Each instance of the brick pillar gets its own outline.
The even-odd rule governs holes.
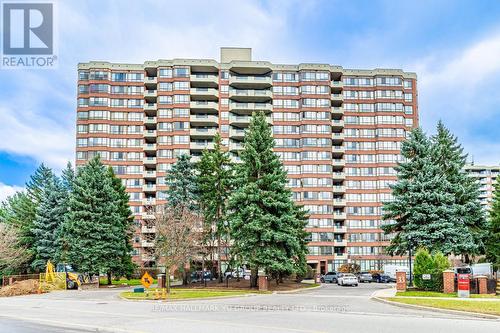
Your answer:
[[[488,293],[487,288],[487,277],[485,276],[479,276],[477,277],[479,288],[479,294],[486,294]]]
[[[443,271],[443,293],[454,293],[455,291],[455,285],[454,281],[455,277],[455,272],[452,270],[447,270]]]
[[[268,289],[268,281],[267,276],[258,276],[258,283],[259,291],[267,291]]]
[[[396,288],[398,292],[401,291],[403,292],[406,291],[407,287],[406,272],[402,271],[397,271],[396,274]]]

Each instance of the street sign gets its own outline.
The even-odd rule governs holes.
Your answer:
[[[153,278],[151,276],[148,272],[145,272],[141,279],[141,283],[146,289],[150,289],[149,288],[153,282]]]
[[[431,274],[422,274],[422,279],[425,280],[431,280]]]
[[[457,277],[458,283],[458,297],[467,298],[470,296],[470,278],[469,274],[458,274],[458,279]]]

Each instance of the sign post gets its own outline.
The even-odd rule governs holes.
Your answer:
[[[470,296],[470,275],[468,274],[458,274],[458,297],[463,298],[469,298]]]

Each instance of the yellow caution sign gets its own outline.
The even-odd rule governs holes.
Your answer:
[[[149,288],[153,282],[153,278],[151,276],[148,272],[145,272],[141,279],[141,283],[146,289],[150,289]]]

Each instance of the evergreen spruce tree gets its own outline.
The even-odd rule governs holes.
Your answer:
[[[125,223],[120,204],[117,198],[113,185],[113,181],[107,168],[103,166],[97,155],[84,166],[78,169],[73,185],[73,189],[69,197],[69,210],[64,225],[64,233],[67,240],[67,250],[65,254],[67,261],[80,271],[93,274],[113,271],[122,262],[124,247],[124,235],[123,231]]]
[[[75,172],[72,166],[71,162],[68,162],[65,169],[62,170],[61,179],[63,187],[64,187],[69,191],[71,190],[73,181],[74,181],[75,176]]]
[[[500,270],[500,179],[497,178],[497,181],[494,188],[492,205],[489,213],[489,217],[487,229],[486,246],[486,259],[494,265],[495,271]]]
[[[249,264],[253,271],[252,286],[256,285],[256,273],[259,269],[263,269],[270,275],[278,278],[296,271],[305,253],[303,233],[304,222],[292,199],[290,190],[285,187],[287,180],[286,173],[278,157],[273,151],[274,142],[270,127],[263,112],[253,114],[250,124],[249,130],[246,134],[244,148],[241,154],[242,164],[238,167],[237,186],[229,200],[231,233],[234,243],[232,249],[241,259]]]
[[[463,254],[467,262],[469,262],[469,255],[475,256],[484,253],[484,242],[486,227],[487,223],[479,199],[479,184],[476,179],[468,175],[464,168],[466,164],[467,156],[464,152],[456,137],[439,121],[437,128],[437,133],[431,139],[433,146],[432,156],[434,164],[438,166],[450,184],[452,193],[455,195],[455,202],[454,211],[457,219],[466,225],[470,236],[465,238],[466,241],[461,244],[461,248],[457,248],[456,254]]]
[[[405,254],[409,247],[422,246],[433,252],[440,251],[445,254],[460,253],[463,244],[471,241],[471,236],[462,220],[457,218],[455,199],[455,193],[452,185],[444,175],[439,165],[434,162],[432,144],[420,128],[412,130],[408,140],[403,142],[401,152],[406,161],[399,163],[396,169],[398,173],[398,180],[392,187],[394,200],[384,204],[384,214],[383,219],[396,221],[383,227],[385,233],[396,233],[387,250],[389,254]]]
[[[114,192],[115,200],[120,216],[120,220],[122,223],[121,229],[122,239],[121,238],[122,246],[121,262],[116,262],[116,266],[108,272],[108,284],[111,284],[111,274],[115,274],[117,276],[131,276],[134,272],[137,266],[133,263],[131,255],[133,248],[132,244],[133,230],[133,223],[134,219],[129,204],[129,199],[130,199],[125,187],[122,182],[114,173],[113,169],[109,166],[108,172],[111,179]]]
[[[41,164],[30,177],[30,179],[26,184],[26,192],[18,192],[6,200],[3,204],[3,215],[0,219],[14,226],[17,230],[20,241],[20,245],[25,248],[29,258],[26,262],[27,264],[21,267],[21,272],[27,272],[31,271],[31,261],[36,251],[35,238],[32,232],[38,208],[40,206],[42,191],[52,179],[54,175],[51,169]]]
[[[169,171],[166,177],[166,185],[169,187],[166,193],[167,201],[167,205],[172,208],[178,208],[185,207],[191,211],[195,211],[198,209],[197,204],[197,191],[195,165],[190,160],[190,155],[181,155]]]
[[[229,236],[230,238],[229,226],[227,222],[227,202],[234,183],[234,174],[231,161],[227,152],[223,150],[221,136],[217,133],[214,139],[215,143],[213,151],[205,150],[197,167],[198,170],[197,183],[199,195],[199,203],[204,219],[205,230],[209,230],[209,240],[217,240],[218,248],[218,257],[222,258],[222,252],[223,238],[225,244],[229,245]],[[223,281],[220,258],[219,260],[218,271],[219,282]]]
[[[56,177],[52,175],[52,180],[46,183],[39,193],[40,203],[37,209],[36,216],[31,231],[34,237],[34,250],[35,248],[34,260],[31,265],[35,271],[44,271],[48,259],[53,262],[57,261],[58,248],[59,244],[58,240],[59,230],[63,223],[67,209],[66,203],[67,193],[60,180]]]

